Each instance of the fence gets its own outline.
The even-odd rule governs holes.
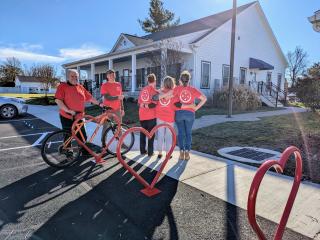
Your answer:
[[[32,87],[31,88],[29,87],[0,87],[0,93],[27,93],[25,94],[32,93],[40,93],[44,94],[46,92],[42,89],[40,89]],[[55,93],[56,91],[56,89],[51,89],[47,92],[50,93]]]

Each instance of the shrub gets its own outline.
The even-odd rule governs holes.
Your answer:
[[[27,104],[38,105],[56,105],[55,100],[56,99],[52,96],[45,97],[45,96],[43,97],[33,97],[27,100],[26,101]]]
[[[243,86],[235,86],[233,90],[233,109],[236,110],[255,110],[260,107],[261,107],[261,101],[257,93],[253,92],[252,90],[247,87]],[[228,103],[228,99],[229,93],[228,88],[223,88],[222,90],[214,93],[213,96],[213,103],[214,107],[223,108],[227,109]]]
[[[297,97],[299,98],[301,102],[305,104],[305,106],[309,107],[314,111],[320,108],[320,77],[316,76],[305,76],[305,77],[298,79],[298,80],[295,87]]]

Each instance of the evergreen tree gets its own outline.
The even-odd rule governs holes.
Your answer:
[[[175,16],[176,15],[172,12],[168,10],[163,8],[163,2],[160,0],[151,0],[150,3],[149,14],[149,18],[145,18],[145,20],[141,20],[139,19],[138,21],[142,28],[145,32],[152,33],[160,31],[170,27],[178,25],[180,21],[180,18],[174,20]]]

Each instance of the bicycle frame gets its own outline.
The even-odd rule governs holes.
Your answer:
[[[108,148],[114,140],[116,138],[119,136],[121,129],[121,123],[119,118],[115,113],[114,111],[109,110],[95,117],[94,117],[90,115],[79,114],[76,118],[72,126],[71,131],[72,136],[67,139],[64,143],[64,148],[69,145],[73,138],[74,139],[75,139],[80,146],[81,146],[95,158],[95,162],[98,163],[102,163],[104,162],[103,157],[107,151]],[[87,146],[85,144],[86,140],[83,135],[81,128],[86,124],[90,122],[95,122],[98,124],[97,125],[89,140],[91,144],[93,140],[97,134],[100,128],[105,122],[106,121],[111,121],[111,118],[115,119],[116,124],[117,126],[117,130],[113,136],[110,140],[102,150],[101,154],[97,154],[93,151]],[[80,138],[77,135],[79,132]],[[84,121],[81,120],[84,119]]]

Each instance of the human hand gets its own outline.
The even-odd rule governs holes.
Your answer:
[[[123,117],[125,115],[125,111],[123,110],[121,110],[121,116]]]
[[[125,98],[123,97],[125,96],[122,95],[118,96],[118,98],[119,100],[123,100]]]

